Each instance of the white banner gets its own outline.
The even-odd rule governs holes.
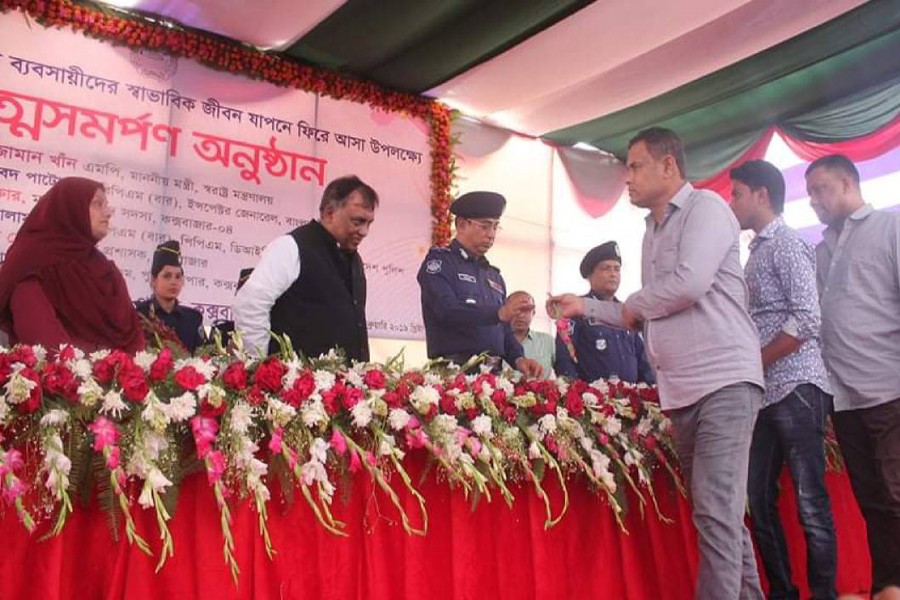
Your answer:
[[[239,269],[254,266],[267,242],[317,216],[320,197],[330,179],[354,173],[376,189],[381,201],[372,230],[359,249],[366,264],[369,295],[367,307],[370,336],[409,339],[424,338],[415,272],[430,240],[428,127],[423,121],[208,69],[189,60],[113,46],[66,30],[50,30],[27,24],[19,13],[0,15],[0,261],[35,201],[61,177],[79,175],[103,182],[115,211],[110,234],[99,247],[120,266],[134,299],[149,295],[149,271],[153,250],[159,242],[173,238],[181,243],[186,282],[181,301],[202,310],[208,322],[230,318]]]

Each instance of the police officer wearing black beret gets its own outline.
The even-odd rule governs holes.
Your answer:
[[[195,309],[181,305],[178,301],[184,282],[184,276],[179,241],[169,240],[160,244],[154,251],[151,268],[151,287],[154,295],[150,298],[139,302],[135,305],[138,312],[149,318],[157,318],[165,325],[174,331],[188,352],[192,353],[205,342],[202,314]]]
[[[496,366],[502,358],[528,376],[540,376],[542,369],[536,361],[526,358],[508,323],[515,314],[533,310],[533,304],[527,296],[515,296],[507,301],[506,286],[499,270],[488,262],[485,255],[493,245],[506,202],[504,196],[493,192],[480,191],[464,194],[454,201],[449,210],[455,217],[456,236],[448,247],[433,247],[425,257],[417,276],[420,287],[428,357],[445,358],[462,365],[473,355],[487,352]]]
[[[567,332],[572,344],[568,345],[564,342],[562,333],[557,333],[556,370],[559,374],[591,381],[602,378],[607,379],[614,376],[631,383],[644,382],[650,384],[655,383],[655,377],[645,355],[642,337],[635,331],[609,327],[584,316],[567,320]],[[586,254],[580,265],[580,274],[590,283],[591,291],[583,297],[619,302],[614,296],[620,284],[622,257],[616,242],[611,241],[595,247]]]

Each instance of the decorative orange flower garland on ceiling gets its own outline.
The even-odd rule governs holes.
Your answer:
[[[430,126],[432,244],[447,245],[451,238],[449,212],[455,165],[452,149],[454,141],[451,135],[452,114],[449,108],[439,102],[423,97],[389,90],[371,82],[356,79],[334,72],[303,65],[231,40],[130,14],[112,14],[112,10],[105,10],[64,0],[0,0],[0,11],[21,10],[45,27],[68,27],[92,37],[135,48],[144,48],[194,60],[203,65],[216,69],[240,74],[281,86],[294,88],[337,99],[367,104],[380,109],[407,114],[427,121]]]

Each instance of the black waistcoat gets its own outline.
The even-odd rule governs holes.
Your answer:
[[[369,360],[369,351],[365,311],[366,295],[366,282],[363,264],[358,253],[347,254],[340,250],[335,240],[319,222],[313,221],[290,232],[298,247],[300,259],[300,276],[277,300],[271,309],[271,326],[273,331],[280,334],[286,333],[292,342],[294,349],[309,357],[315,357],[336,346],[345,350],[348,359]],[[273,340],[269,348],[270,353],[278,350]]]

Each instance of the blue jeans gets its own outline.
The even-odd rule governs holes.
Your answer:
[[[805,533],[807,548],[807,568],[809,588],[814,599],[835,599],[836,544],[830,500],[824,482],[824,435],[825,421],[832,408],[832,398],[812,384],[802,384],[780,401],[761,410],[755,427],[751,449],[748,485],[749,504],[755,537],[770,586],[769,599],[797,599],[800,595],[792,580],[787,547],[778,512],[779,478],[786,462],[790,471],[799,509],[799,518]]]

